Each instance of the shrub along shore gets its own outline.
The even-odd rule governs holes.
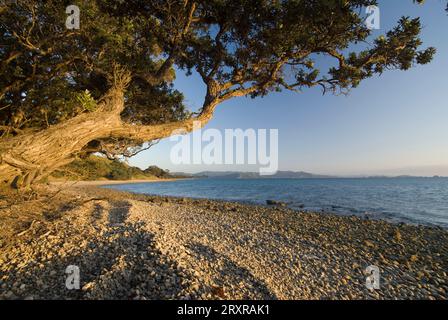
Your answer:
[[[0,299],[291,299],[448,299],[448,232],[439,228],[405,225],[318,213],[306,213],[282,207],[266,207],[219,201],[137,195],[89,186],[62,187],[54,186],[37,187],[29,196],[15,197],[5,191],[0,199]],[[365,268],[372,265],[380,268],[380,289],[371,291],[367,290]],[[80,271],[80,290],[66,289],[66,268],[70,265],[78,266]]]

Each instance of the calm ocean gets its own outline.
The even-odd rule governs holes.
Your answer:
[[[304,206],[303,210],[331,212],[339,214],[367,216],[378,219],[416,224],[435,225],[448,229],[448,178],[376,178],[354,179],[219,179],[204,179],[182,180],[169,182],[165,182],[113,185],[105,187],[139,193],[157,195],[228,200],[259,204],[266,204],[267,199],[287,202],[291,208],[300,208]]]

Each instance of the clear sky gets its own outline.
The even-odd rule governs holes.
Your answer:
[[[428,65],[416,67],[409,71],[389,71],[378,77],[366,80],[348,96],[323,95],[319,89],[309,89],[300,94],[289,92],[274,93],[264,98],[238,98],[225,102],[217,108],[214,117],[206,127],[219,129],[252,128],[279,129],[279,169],[341,175],[387,174],[448,175],[448,104],[447,100],[448,86],[448,16],[445,10],[446,0],[428,0],[424,6],[415,5],[409,0],[379,0],[381,12],[381,30],[375,30],[373,36],[377,36],[391,29],[401,16],[421,17],[424,28],[422,36],[425,46],[435,46],[438,51],[434,61]],[[165,139],[155,146],[129,160],[130,164],[144,168],[153,164],[171,171],[196,172],[206,170],[256,171],[258,167],[246,165],[175,165],[170,160],[170,150],[175,143]],[[177,89],[185,93],[188,107],[195,110],[202,104],[205,88],[199,77],[195,75],[188,77],[179,72],[175,84]]]

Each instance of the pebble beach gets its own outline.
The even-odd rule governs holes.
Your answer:
[[[84,185],[62,188],[48,185],[45,190],[52,198],[45,200],[38,198],[12,204],[10,198],[3,196],[0,202],[0,222],[2,226],[0,241],[0,299],[238,299],[432,299],[448,299],[448,231],[437,227],[416,226],[321,213],[303,212],[280,206],[256,206],[230,202],[138,195]],[[379,289],[369,290],[366,286],[366,270],[367,266],[377,266],[380,271]],[[66,286],[67,266],[78,266],[80,273],[80,288],[69,290]]]

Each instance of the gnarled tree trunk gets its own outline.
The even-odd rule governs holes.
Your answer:
[[[18,187],[27,185],[46,176],[57,168],[70,162],[85,145],[95,138],[106,137],[110,135],[113,129],[120,125],[119,113],[123,103],[123,94],[117,89],[112,89],[101,103],[96,112],[81,114],[67,121],[38,132],[32,132],[21,134],[0,143],[0,177]]]
[[[122,121],[120,115],[124,108],[124,93],[128,80],[116,83],[101,100],[96,111],[79,115],[69,120],[41,131],[24,133],[17,136],[0,141],[0,178],[18,188],[28,187],[29,185],[46,177],[56,169],[73,161],[86,145],[93,140],[102,139],[111,137],[133,139],[143,141],[149,141],[170,136],[176,130],[181,130],[188,133],[193,130],[195,120],[202,126],[211,119],[214,109],[219,101],[212,92],[208,93],[201,114],[197,117],[175,122],[149,126],[128,124]]]

